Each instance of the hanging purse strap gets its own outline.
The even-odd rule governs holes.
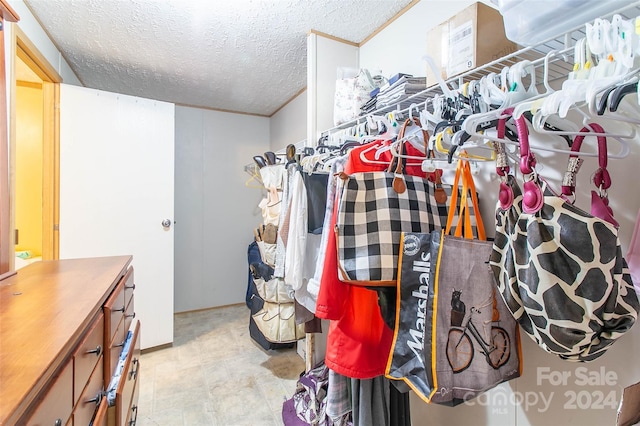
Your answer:
[[[594,185],[600,190],[601,196],[611,185],[611,179],[607,167],[608,160],[607,153],[607,144],[606,137],[602,136],[605,131],[598,123],[591,123],[581,129],[579,133],[595,132],[601,134],[597,136],[598,152],[598,160],[599,168],[596,172],[593,178]],[[575,192],[575,182],[577,173],[583,161],[578,156],[582,143],[587,135],[581,134],[576,137],[571,147],[572,154],[570,156],[567,169],[564,176],[562,186],[562,195],[573,196]]]
[[[394,161],[391,161],[387,170],[390,173],[394,173],[394,177],[392,185],[393,189],[398,193],[404,193],[406,190],[406,184],[403,177],[404,171],[404,165],[401,157],[397,157],[395,160],[395,171],[394,168]],[[404,149],[404,137],[407,126],[410,124],[410,120],[408,119],[404,121],[398,134],[398,153],[402,156]]]
[[[461,157],[457,164],[447,222],[445,230],[445,234],[449,234],[455,217],[457,212],[458,218],[454,234],[454,236],[461,237],[464,229],[464,238],[470,239],[474,238],[471,219],[472,215],[471,207],[468,202],[470,198],[473,209],[473,215],[475,216],[477,229],[477,239],[482,240],[486,240],[486,235],[482,219],[479,211],[479,207],[475,185],[473,178],[469,161]],[[460,203],[458,207],[458,189],[461,181],[462,183],[462,189],[460,195]]]
[[[599,168],[595,173],[593,177],[593,182],[598,191],[592,191],[591,210],[592,215],[608,222],[618,228],[619,224],[613,216],[613,212],[609,204],[607,192],[611,185],[611,178],[607,168],[608,158],[606,137],[602,136],[605,131],[598,123],[591,123],[582,128],[580,132],[583,133],[593,132],[597,133],[598,157]],[[569,159],[567,170],[564,175],[562,185],[562,192],[563,196],[575,196],[576,175],[580,168],[582,161],[578,156],[579,151],[586,135],[582,134],[575,138],[571,148],[572,152]]]
[[[395,162],[395,168],[394,165],[394,161],[390,162],[387,172],[394,173],[393,186],[394,190],[398,193],[403,193],[406,189],[406,184],[403,177],[405,172],[402,158],[398,157]],[[409,125],[414,124],[418,126],[421,130],[423,135],[423,140],[427,141],[429,137],[428,133],[423,129],[418,118],[414,117],[412,121],[409,117],[404,121],[398,134],[398,152],[401,156],[404,153],[405,135],[406,130]]]
[[[523,114],[518,118],[512,117],[516,125],[520,150],[520,154],[519,167],[524,179],[523,189],[522,208],[523,212],[529,214],[535,214],[541,209],[544,203],[544,197],[535,171],[536,159],[533,153],[530,149],[528,128]],[[507,115],[512,115],[514,108],[507,108],[503,113]]]
[[[501,209],[506,210],[512,207],[514,199],[513,190],[509,184],[508,177],[510,169],[506,149],[504,143],[495,141],[494,148],[496,152],[496,172],[500,180],[498,201]],[[506,119],[499,119],[497,125],[497,137],[502,140],[505,136],[506,130]]]

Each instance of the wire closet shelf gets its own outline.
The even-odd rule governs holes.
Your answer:
[[[468,82],[478,80],[491,73],[499,74],[506,67],[510,67],[520,62],[527,60],[531,62],[535,68],[535,81],[540,85],[544,80],[544,67],[545,57],[553,50],[557,53],[548,59],[547,68],[547,82],[551,83],[564,80],[573,69],[573,53],[576,42],[580,39],[585,37],[585,23],[570,31],[549,39],[536,45],[522,48],[501,58],[458,75],[445,81],[446,86],[451,89],[456,89]],[[376,110],[331,128],[321,131],[320,137],[328,135],[334,132],[356,126],[365,120],[368,115],[382,115],[394,112],[401,114],[408,112],[411,107],[426,105],[425,98],[429,99],[443,94],[443,90],[439,85],[435,84],[394,104]],[[615,13],[628,20],[640,17],[640,0],[636,0],[625,6],[602,16],[602,18],[611,18]]]

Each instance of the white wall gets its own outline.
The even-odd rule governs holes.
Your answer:
[[[614,425],[617,405],[621,398],[623,388],[640,380],[640,367],[633,356],[640,348],[640,324],[636,326],[597,361],[585,364],[569,363],[543,351],[526,334],[522,334],[524,365],[523,376],[491,390],[478,399],[454,408],[426,404],[412,394],[411,400],[412,426],[434,425],[518,425]],[[423,0],[360,48],[360,68],[381,69],[387,76],[401,71],[423,76],[427,67],[422,58],[426,51],[426,31],[470,4],[471,0],[449,1]],[[624,253],[627,249],[640,204],[640,193],[628,184],[637,175],[636,166],[640,161],[640,137],[631,142],[632,154],[624,160],[609,160],[609,168],[613,182],[609,195],[616,219],[620,222],[620,237]],[[485,164],[475,178],[479,190],[482,214],[488,235],[494,235],[494,210],[497,199],[497,182],[491,164]],[[541,173],[559,188],[562,171],[566,165],[566,156],[540,152],[538,156]],[[592,185],[588,180],[596,168],[594,158],[589,158],[585,162],[578,177],[578,205],[588,210]],[[567,381],[554,388],[544,375],[548,372],[566,375]],[[592,379],[591,384],[582,384],[580,380],[585,371]],[[610,138],[610,150],[617,153],[618,145]],[[603,123],[607,129],[619,130],[615,123]]]
[[[20,28],[48,61],[56,70],[66,84],[78,85],[82,85],[81,83],[64,58],[49,38],[38,22],[34,17],[26,5],[23,0],[13,0],[9,3],[19,16],[20,20],[17,24]]]
[[[359,48],[359,62],[361,68],[381,70],[383,75],[388,77],[399,72],[409,73],[415,76],[425,76],[427,65],[422,58],[426,53],[426,37],[429,30],[454,15],[461,10],[474,3],[474,0],[421,0],[408,11]],[[493,6],[488,0],[483,2]]]
[[[262,197],[262,190],[245,186],[250,176],[244,172],[244,166],[251,162],[252,157],[269,150],[269,118],[177,106],[176,110],[175,139],[175,312],[180,312],[244,302],[248,276],[247,249],[253,238],[252,229],[263,221],[257,206]]]
[[[285,148],[289,144],[295,144],[302,141],[306,138],[307,112],[307,91],[305,90],[293,99],[270,118],[270,142],[271,150],[275,152]]]
[[[338,67],[345,67],[358,68],[358,47],[311,33],[307,36],[307,68],[308,72],[307,83],[307,143],[309,147],[315,145],[321,131],[333,126],[333,105]]]

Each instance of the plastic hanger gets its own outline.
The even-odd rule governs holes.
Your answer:
[[[461,158],[478,161],[495,161],[496,157],[495,150],[492,143],[490,147],[483,144],[478,144],[477,141],[468,141],[470,137],[463,129],[454,134],[451,142],[451,146],[447,154],[448,160],[451,163],[455,159],[461,159]],[[469,152],[469,149],[475,149],[488,150],[491,154],[487,157]],[[464,138],[468,138],[465,141]]]
[[[630,134],[620,134],[608,132],[600,133],[592,129],[592,132],[576,131],[553,131],[544,129],[543,123],[545,122],[546,118],[538,112],[533,117],[532,123],[535,130],[541,133],[548,133],[561,135],[580,136],[602,136],[613,139],[619,142],[620,148],[617,153],[609,153],[607,158],[618,159],[624,158],[629,155],[630,149],[629,145],[625,139],[634,139],[636,132],[632,126]],[[582,126],[591,129],[589,122],[592,118],[590,115],[586,114],[580,109],[574,109],[583,116]],[[532,147],[532,149],[539,150],[544,150],[561,153],[568,153],[568,150],[560,150],[551,148],[537,147]],[[581,152],[581,156],[586,156],[595,157],[599,154],[595,152]]]
[[[481,134],[476,129],[483,123],[503,118],[507,118],[511,115],[504,112],[512,112],[513,108],[507,109],[493,110],[486,113],[474,114],[468,117],[462,124],[462,129],[468,133],[471,137],[503,143],[506,145],[512,145],[519,146],[519,143],[510,140],[506,138],[502,138],[485,133]],[[559,134],[577,136],[577,135],[594,136],[603,136],[614,139],[620,143],[620,150],[616,153],[610,153],[608,157],[614,159],[624,158],[630,153],[629,144],[622,138],[627,138],[635,136],[635,130],[632,129],[632,135],[619,135],[608,132],[601,134],[594,131],[590,132],[570,131],[552,131],[544,129],[543,123],[546,118],[538,111],[533,117],[533,126],[536,131],[543,133]],[[556,148],[546,145],[530,143],[531,149],[535,151],[543,151],[556,153],[569,154],[571,151],[567,149]],[[594,152],[581,152],[582,156],[596,157],[598,154]],[[583,126],[588,126],[590,117],[582,112],[584,118],[583,122]]]
[[[589,109],[592,114],[596,109],[594,103],[598,94],[602,94],[597,110],[600,114],[614,89],[610,89],[612,85],[617,86],[621,82],[630,78],[636,73],[633,69],[635,49],[633,44],[637,44],[637,37],[634,30],[635,26],[631,21],[627,21],[615,14],[610,24],[608,20],[598,19],[591,25],[587,24],[586,38],[591,49],[597,56],[599,60],[597,65],[592,69],[586,91],[585,98],[589,105]]]
[[[436,125],[441,119],[442,104],[444,97],[441,95],[436,95],[432,98],[430,98],[425,101],[423,109],[419,111],[418,116],[422,126],[423,130],[432,133]],[[433,113],[429,111],[428,106],[430,103],[433,109]]]
[[[362,145],[359,141],[346,141],[340,148],[340,155],[345,155],[351,148]]]
[[[395,137],[391,138],[383,139],[378,139],[372,142],[369,142],[370,146],[360,150],[359,154],[360,160],[364,163],[371,164],[388,165],[389,161],[381,160],[382,154],[388,151],[392,150],[393,145],[398,142]],[[375,151],[372,159],[365,155],[371,152],[371,151]],[[409,166],[415,166],[421,164],[406,164]]]
[[[387,151],[391,151],[392,156],[394,152],[393,147],[402,141],[408,141],[419,136],[422,141],[422,146],[418,147],[418,150],[423,150],[425,146],[425,142],[422,137],[423,133],[419,120],[414,117],[410,122],[407,127],[412,127],[418,132],[409,134],[401,139],[393,140],[395,141],[386,140],[379,143],[371,143],[371,146],[360,151],[360,160],[365,163],[370,164],[388,165],[390,161],[384,161],[380,160],[381,154]],[[374,150],[376,150],[373,160],[364,155]],[[422,166],[422,161],[418,163],[408,163],[404,166]],[[419,157],[420,160],[424,159],[426,157]],[[405,128],[405,134],[406,132],[406,126]]]
[[[533,117],[532,123],[534,128],[537,132],[553,134],[576,136],[594,136],[594,132],[570,131],[552,131],[544,126],[548,118],[557,114],[561,118],[565,118],[569,110],[577,112],[583,117],[582,127],[587,127],[597,114],[596,107],[596,98],[598,94],[606,91],[610,86],[623,80],[628,73],[618,74],[626,69],[617,65],[610,65],[615,61],[609,56],[593,68],[589,68],[589,50],[583,44],[582,38],[576,46],[576,65],[573,70],[578,70],[584,62],[585,73],[579,74],[573,74],[572,78],[565,81],[562,89],[546,97],[543,104]],[[596,20],[593,28],[587,30],[587,38],[592,44],[591,50],[597,52],[601,57],[612,49],[616,49],[618,45],[611,33],[611,25],[602,20]],[[619,152],[615,154],[610,154],[610,158],[622,158],[628,155],[629,149],[627,142],[623,140],[635,137],[635,131],[633,127],[630,134],[624,134],[607,132],[598,136],[604,136],[617,140],[621,146]],[[613,115],[605,119],[620,119],[620,121],[631,121],[627,118]],[[601,65],[604,61],[611,64]],[[594,156],[593,152],[585,155]],[[588,111],[584,110],[586,105]]]
[[[526,111],[530,111],[534,114],[542,104],[543,100],[542,99],[555,91],[550,85],[548,80],[549,70],[549,62],[551,58],[564,54],[566,51],[564,53],[557,50],[551,50],[545,55],[543,65],[543,82],[546,92],[532,97],[515,105],[513,115],[517,119]]]
[[[455,169],[457,165],[446,158],[432,158],[425,156],[418,156],[399,153],[396,146],[397,142],[390,145],[391,154],[395,157],[400,159],[415,160],[420,161],[420,163],[414,165],[420,165],[422,170],[427,173],[432,173],[439,169]],[[464,158],[469,161],[472,167],[473,173],[477,173],[479,169],[476,163],[477,159],[468,155],[464,156]],[[455,158],[459,158],[465,154],[460,155]]]
[[[545,97],[539,108],[546,117],[553,114],[557,114],[562,118],[566,117],[568,110],[575,104],[585,100],[588,87],[592,86],[594,77],[593,70],[592,54],[586,38],[580,38],[574,47],[574,65],[573,70],[569,73],[560,90],[553,92]]]
[[[371,164],[388,165],[390,161],[385,161],[379,160],[383,152],[388,151],[391,144],[390,140],[379,141],[369,142],[369,146],[363,149],[359,152],[360,161],[367,164]],[[374,159],[368,158],[365,154],[375,150],[376,151],[374,155]]]
[[[251,172],[251,177],[246,181],[245,182],[245,186],[250,188],[254,188],[265,189],[264,184],[262,180],[262,178],[259,172],[259,168],[256,164],[256,166],[251,167],[252,173]]]
[[[536,87],[535,68],[532,62],[528,60],[523,60],[511,66],[508,71],[508,82],[509,88],[505,95],[504,101],[501,106],[503,108],[512,106],[524,100],[533,98],[539,94]],[[527,76],[530,78],[530,83],[528,88],[523,85],[522,78]]]
[[[503,118],[507,118],[510,116],[504,114],[502,109],[496,109],[481,113],[473,114],[467,117],[462,123],[461,127],[470,137],[489,140],[497,142],[502,142],[506,144],[517,145],[517,143],[501,138],[484,133],[479,133],[479,129],[481,129],[485,123],[491,123]]]
[[[604,119],[605,120],[616,121],[634,124],[640,124],[640,114],[634,111],[631,115],[622,113],[617,111],[619,105],[616,105],[615,110],[607,112],[607,108],[612,92],[621,85],[630,84],[638,81],[637,71],[635,70],[621,77],[610,85],[602,88],[599,91],[593,90],[588,93],[587,104],[589,114],[594,117],[598,116],[598,120]],[[600,94],[600,100],[597,99]],[[638,90],[636,85],[636,91]]]
[[[500,86],[496,84],[496,80],[506,78],[506,73],[509,68],[505,68],[501,74],[491,73],[481,78],[479,82],[479,86],[478,90],[481,98],[488,107],[495,105],[502,105],[504,101],[506,92]]]
[[[608,104],[609,102],[609,111],[616,112],[622,99],[628,94],[637,94],[638,88],[638,82],[636,81],[631,83],[622,84],[615,88],[610,94]]]
[[[620,114],[610,113],[600,116],[597,113],[597,107],[598,103],[596,99],[599,93],[607,92],[613,83],[618,83],[628,78],[631,75],[628,73],[623,76],[600,79],[597,84],[589,85],[586,90],[586,100],[578,104],[574,104],[569,108],[583,117],[582,123],[581,127],[585,127],[595,119],[617,121],[640,124],[640,119],[638,119]],[[534,114],[532,122],[535,130],[542,133],[546,133],[579,136],[577,135],[594,136],[594,132],[564,131],[550,131],[543,126],[549,116],[553,116],[554,112],[550,114],[543,107]],[[628,134],[608,132],[602,136],[613,138],[617,140],[623,145],[620,152],[612,157],[617,159],[619,155],[627,153],[628,147],[627,143],[622,140],[635,138],[635,129],[633,126]]]
[[[451,144],[449,148],[445,148],[442,141],[445,137],[448,138],[453,135],[453,131],[450,127],[446,127],[436,135],[435,140],[436,151],[433,150],[433,138],[429,138],[429,143],[424,156],[409,155],[397,152],[397,146],[400,141],[395,142],[388,147],[394,157],[405,159],[422,160],[422,171],[432,171],[436,168],[442,168],[443,161],[451,165],[453,156],[457,159],[461,157],[456,153],[456,145]],[[466,154],[465,159],[477,160],[482,161],[487,161],[495,159],[492,147],[492,157],[485,157]],[[428,158],[427,152],[439,152],[447,156],[447,159],[442,159]],[[460,119],[461,115],[468,114],[468,111],[460,110],[456,119]],[[410,134],[403,140],[411,140],[415,136]],[[415,118],[413,123],[420,124]],[[417,149],[423,150],[422,145]],[[416,139],[423,139],[421,142],[425,142],[423,138]]]
[[[438,85],[442,92],[445,97],[451,97],[454,95],[452,91],[441,77],[439,69],[436,64],[433,58],[428,55],[424,55],[423,58],[427,63],[436,79]]]
[[[473,113],[484,112],[489,111],[490,105],[484,102],[480,93],[480,82],[476,80],[471,80],[468,85],[468,95],[469,105]]]
[[[376,117],[380,119],[378,128],[384,129],[383,133],[376,135],[368,135],[362,136],[357,140],[361,144],[365,144],[370,143],[376,141],[383,142],[387,141],[391,141],[395,139],[397,135],[397,130],[391,126],[391,124],[386,117]],[[389,150],[385,145],[377,151],[375,155],[375,159],[378,160],[384,151]],[[366,150],[360,153],[361,160],[367,162],[371,163],[371,160],[364,157],[364,153],[368,152],[370,151]]]
[[[632,69],[634,65],[634,58],[638,37],[635,30],[635,22],[623,19],[620,15],[617,14],[612,17],[612,36],[616,37],[617,41],[617,47],[616,58],[622,65],[628,69]]]
[[[437,135],[436,142],[436,151],[445,154],[449,162],[452,162],[454,158],[459,159],[460,157],[456,153],[463,149],[469,149],[473,148],[488,149],[491,151],[491,157],[486,157],[467,153],[467,158],[472,158],[479,161],[491,161],[495,159],[493,147],[488,147],[474,142],[468,143],[470,135],[460,128],[459,123],[461,124],[465,118],[472,114],[471,108],[463,108],[457,112],[452,126],[446,128]],[[449,142],[447,149],[443,146],[442,142],[446,135]],[[488,123],[489,127],[496,125],[492,123]]]

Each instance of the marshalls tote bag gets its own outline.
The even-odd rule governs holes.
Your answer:
[[[454,189],[461,178],[462,188],[458,224],[455,229],[455,236],[464,234],[467,238],[446,235],[449,231],[455,215],[457,197],[453,195],[446,232],[435,231],[429,234],[419,233],[403,233],[399,265],[399,281],[394,339],[385,376],[394,380],[404,380],[423,401],[449,405],[456,405],[476,396],[499,383],[520,376],[520,346],[516,323],[495,290],[495,281],[487,262],[493,245],[485,240],[483,224],[479,215],[472,224],[472,211],[479,210],[468,162],[460,161],[457,170]]]
[[[424,355],[428,382],[432,390],[428,397],[428,402],[454,406],[473,398],[503,382],[519,377],[522,370],[522,362],[519,327],[497,292],[495,279],[489,265],[492,243],[487,241],[481,216],[477,215],[475,228],[471,222],[471,207],[478,212],[478,202],[469,163],[460,159],[456,175],[456,182],[461,178],[463,190],[459,208],[459,224],[455,229],[454,235],[449,235],[456,207],[454,197],[445,233],[432,232],[431,249],[431,280],[427,305],[428,311],[425,321]],[[472,201],[470,207],[468,197]]]

